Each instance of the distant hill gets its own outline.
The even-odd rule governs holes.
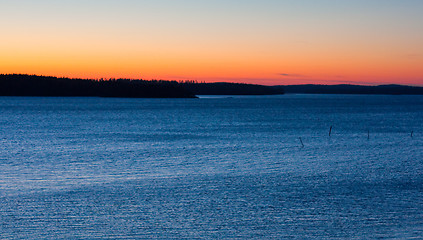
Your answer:
[[[361,94],[400,95],[423,95],[423,87],[416,87],[401,85],[384,85],[374,86],[352,85],[345,84],[337,85],[316,85],[310,84],[308,85],[293,85],[273,86],[273,88],[278,89],[284,89],[286,93],[293,93],[316,94]]]
[[[231,83],[222,82],[212,83],[199,83],[191,81],[186,81],[188,82],[181,83],[186,89],[193,93],[197,95],[271,95],[284,94],[283,88],[274,88],[269,86],[257,85],[253,84]]]
[[[0,74],[0,96],[87,96],[110,97],[139,98],[194,98],[196,96],[186,89],[179,83],[175,81],[151,81],[141,80],[119,79],[100,80],[78,79],[63,78],[18,74]]]

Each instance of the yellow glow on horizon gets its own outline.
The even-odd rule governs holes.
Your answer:
[[[350,7],[358,7],[353,3],[340,3],[344,8],[329,5],[341,12],[337,13],[324,8],[313,9],[303,3],[289,3],[280,1],[264,4],[248,3],[255,7],[263,7],[261,12],[243,5],[244,12],[230,12],[238,7],[228,3],[228,9],[214,8],[215,13],[225,14],[220,18],[208,14],[211,3],[196,3],[189,12],[175,12],[174,8],[185,11],[181,4],[169,3],[173,8],[150,2],[148,7],[133,3],[124,6],[116,3],[108,3],[101,7],[105,12],[95,12],[97,6],[89,4],[88,9],[81,8],[79,3],[56,3],[48,11],[33,5],[37,12],[28,7],[27,12],[15,12],[8,16],[16,21],[2,26],[3,33],[0,48],[0,73],[17,73],[60,76],[76,78],[133,78],[154,79],[244,82],[262,84],[297,84],[308,83],[327,84],[344,83],[380,84],[389,83],[423,85],[423,53],[421,49],[423,38],[421,24],[416,24],[421,17],[419,13],[403,15],[403,19],[391,19],[391,11],[398,11],[394,6],[376,16],[370,11],[358,16],[356,12],[344,11]],[[79,14],[76,18],[66,7],[70,7]],[[279,14],[285,9],[301,12]],[[119,7],[115,15],[110,6]],[[345,13],[345,17],[339,18],[339,13]],[[280,9],[275,12],[270,6]],[[134,10],[127,7],[134,5]]]

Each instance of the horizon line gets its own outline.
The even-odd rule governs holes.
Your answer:
[[[297,86],[306,85],[329,86],[349,85],[354,86],[366,86],[370,87],[385,86],[396,85],[396,86],[419,87],[423,87],[423,83],[420,85],[409,84],[391,83],[371,83],[365,82],[361,83],[345,81],[345,83],[324,84],[320,83],[309,83],[287,84],[276,84],[268,85],[270,84],[250,83],[242,82],[242,78],[239,78],[240,81],[225,81],[218,80],[214,81],[210,81],[191,79],[176,80],[174,79],[160,79],[156,78],[150,79],[139,78],[117,77],[111,77],[107,78],[103,77],[99,78],[93,78],[75,77],[47,75],[41,74],[19,73],[0,73],[0,75],[20,75],[57,78],[81,80],[93,80],[97,81],[104,80],[108,81],[109,80],[129,80],[134,81],[138,80],[149,81],[173,81],[181,83],[192,81],[196,83],[220,83],[243,84],[253,85],[270,86]]]

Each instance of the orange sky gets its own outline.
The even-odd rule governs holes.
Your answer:
[[[346,2],[320,1],[318,6],[311,1],[300,0],[295,2],[266,0],[259,2],[216,1],[210,4],[200,1],[181,1],[177,3],[164,0],[148,1],[144,2],[125,0],[121,1],[64,1],[59,3],[51,1],[41,1],[36,4],[30,1],[8,1],[0,3],[0,24],[2,31],[0,50],[0,73],[21,73],[86,78],[129,78],[216,81],[245,82],[270,85],[311,83],[324,84],[351,83],[376,85],[390,83],[416,85],[423,85],[423,16],[420,12],[423,7],[423,1],[364,1]]]

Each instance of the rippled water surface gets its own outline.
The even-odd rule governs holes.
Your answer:
[[[268,97],[205,97],[198,99],[119,99],[97,98],[0,98],[0,239],[170,239],[174,238],[193,239],[227,238],[248,239],[319,238],[323,239],[414,238],[423,237],[423,96],[285,95]],[[334,127],[329,138],[330,125]]]

